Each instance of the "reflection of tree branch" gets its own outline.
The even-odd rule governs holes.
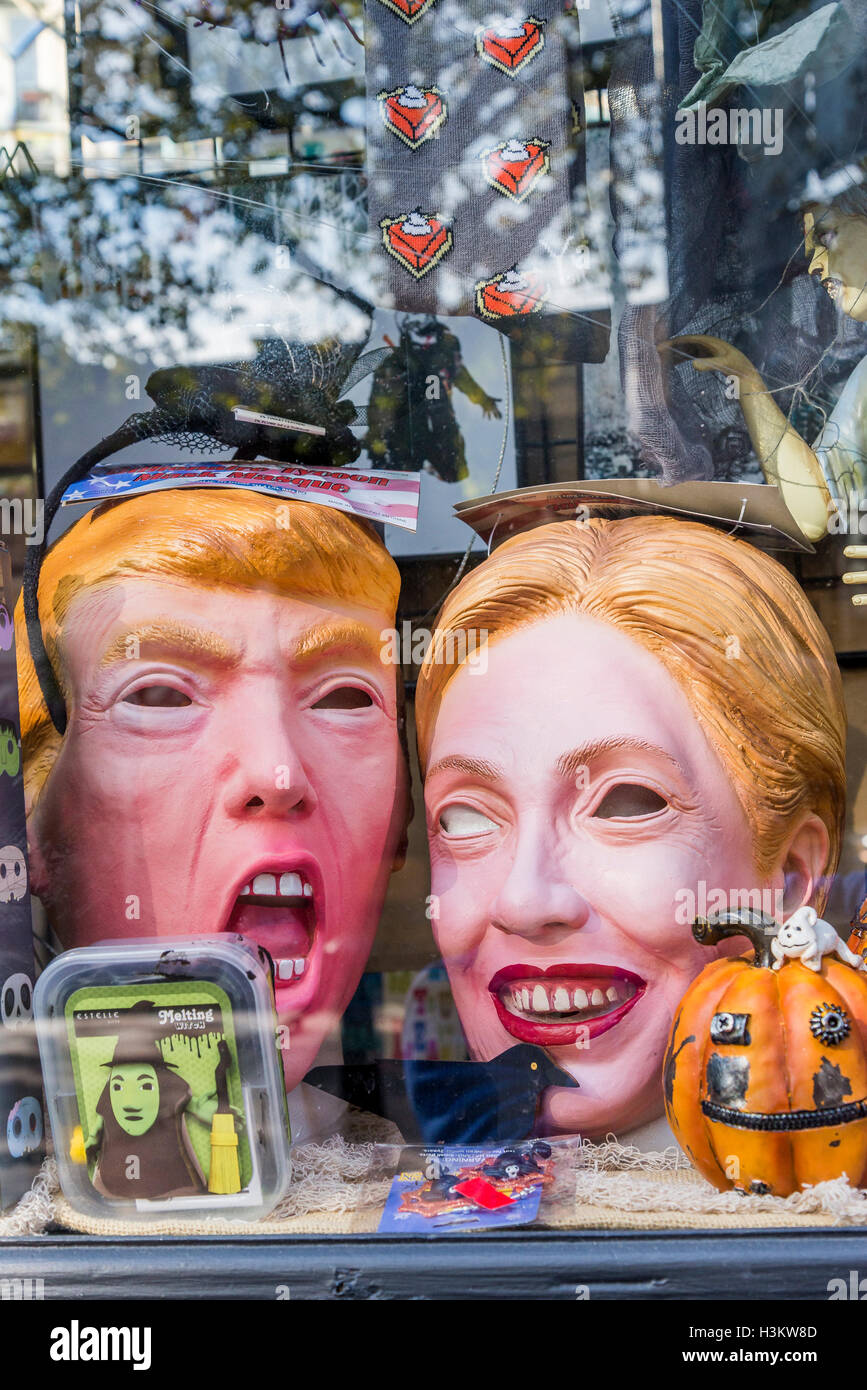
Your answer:
[[[286,336],[311,342],[334,336],[347,343],[361,340],[373,307],[362,293],[339,282],[338,245],[333,269],[323,267],[306,246],[287,235],[284,265],[274,238],[274,207],[191,182],[137,175],[112,180],[62,181],[46,176],[6,181],[0,212],[0,322],[34,324],[47,336],[63,340],[77,359],[110,362],[114,354],[135,358],[138,343],[149,360],[176,363],[224,328],[227,345],[239,305],[251,347],[258,338]],[[235,341],[223,358],[241,356]]]
[[[80,106],[79,111],[80,117],[91,122],[100,129],[115,135],[117,139],[125,142],[127,139],[126,133],[112,125],[94,109],[88,106]]]

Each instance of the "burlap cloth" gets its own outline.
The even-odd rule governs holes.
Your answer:
[[[704,1180],[675,1148],[649,1154],[610,1140],[599,1145],[572,1140],[555,1141],[555,1184],[543,1200],[538,1225],[559,1230],[717,1230],[798,1229],[867,1225],[867,1192],[851,1187],[845,1178],[825,1182],[786,1198],[720,1193]],[[176,1219],[137,1225],[117,1220],[102,1220],[76,1213],[60,1192],[53,1160],[48,1158],[32,1189],[9,1215],[0,1220],[0,1237],[42,1234],[53,1223],[74,1232],[111,1236],[138,1234],[177,1236],[336,1235],[376,1232],[402,1148],[399,1134],[383,1121],[357,1127],[352,1139],[339,1135],[293,1148],[293,1180],[289,1191],[269,1218],[258,1222]]]

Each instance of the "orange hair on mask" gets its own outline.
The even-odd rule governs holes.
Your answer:
[[[421,768],[425,769],[438,708],[461,663],[440,660],[443,652],[474,650],[468,637],[457,642],[456,633],[487,633],[489,643],[552,616],[578,612],[617,628],[656,657],[681,687],[703,731],[728,774],[753,832],[757,868],[768,873],[794,823],[811,810],[824,822],[831,842],[825,874],[834,873],[839,857],[845,812],[845,713],[841,681],[831,643],[802,590],[781,565],[752,546],[705,525],[649,515],[639,518],[548,523],[508,539],[463,579],[444,604],[416,689],[416,717]],[[528,726],[521,736],[532,737],[532,720],[545,712],[527,710]]]
[[[68,697],[68,682],[64,662],[63,629],[71,605],[81,592],[131,577],[184,577],[209,586],[264,588],[289,596],[334,599],[384,613],[394,622],[400,585],[399,570],[374,531],[363,521],[318,504],[275,497],[245,489],[175,489],[104,503],[83,517],[51,547],[45,558],[39,581],[39,608],[46,649],[64,694]],[[32,807],[52,767],[61,742],[42,697],[28,645],[21,598],[15,613],[24,778],[28,807]]]

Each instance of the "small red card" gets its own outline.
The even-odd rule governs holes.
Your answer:
[[[503,1193],[488,1180],[478,1176],[470,1178],[454,1187],[454,1191],[471,1200],[477,1205],[487,1210],[494,1210],[514,1203],[514,1199]]]

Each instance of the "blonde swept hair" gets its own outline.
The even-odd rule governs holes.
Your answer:
[[[363,521],[317,504],[276,497],[244,489],[186,489],[176,488],[103,504],[83,517],[51,547],[44,560],[39,580],[39,611],[47,651],[64,695],[69,696],[62,632],[71,604],[81,592],[131,577],[185,577],[209,586],[260,588],[270,585],[276,593],[313,598],[331,598],[384,612],[394,621],[400,585],[398,568],[373,530]],[[28,806],[32,807],[54,763],[62,741],[51,720],[39,686],[28,643],[21,598],[15,613],[24,780]]]
[[[578,612],[617,628],[656,657],[681,687],[701,727],[730,778],[754,836],[756,867],[768,873],[794,822],[812,810],[826,825],[831,845],[824,874],[833,874],[839,858],[845,813],[845,713],[841,680],[829,638],[799,586],[779,563],[748,544],[703,524],[654,515],[618,520],[563,521],[542,525],[505,541],[449,595],[438,616],[436,635],[420,674],[416,695],[416,720],[421,768],[424,773],[439,705],[460,664],[437,661],[436,654],[468,647],[450,634],[487,632],[489,642],[556,615]]]

